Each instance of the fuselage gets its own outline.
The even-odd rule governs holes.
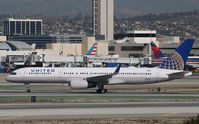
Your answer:
[[[65,68],[54,68],[48,67],[50,68],[24,68],[16,70],[9,75],[6,79],[7,81],[15,83],[69,83],[73,80],[80,79],[84,79],[101,76],[113,74],[116,68]],[[120,70],[118,74],[114,75],[108,80],[108,84],[141,84],[156,83],[170,80],[168,76],[169,74],[181,72],[183,71],[176,70],[172,70],[155,68],[143,68],[129,67],[127,68],[120,68]]]

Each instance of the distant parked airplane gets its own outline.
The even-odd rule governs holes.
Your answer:
[[[92,47],[86,52],[85,56],[96,56],[97,48],[97,43],[94,43]]]

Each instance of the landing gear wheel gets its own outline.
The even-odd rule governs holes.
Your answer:
[[[97,93],[102,93],[102,90],[101,89],[97,89],[96,92]]]
[[[109,91],[106,89],[100,89],[96,90],[96,93],[107,93]]]
[[[29,89],[27,89],[26,92],[29,93],[32,91]]]
[[[109,91],[106,89],[104,89],[104,93],[107,93]]]
[[[26,92],[28,93],[32,92],[31,91],[29,87],[29,83],[25,84],[26,86]]]

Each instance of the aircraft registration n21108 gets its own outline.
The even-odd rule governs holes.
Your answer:
[[[14,71],[8,76],[7,76],[6,80],[13,83],[23,83],[27,85],[27,92],[31,92],[28,86],[32,83],[68,83],[71,88],[76,89],[97,88],[96,93],[106,93],[108,89],[105,89],[105,85],[128,84],[147,84],[156,83],[178,79],[186,77],[192,75],[192,73],[183,70],[187,60],[189,54],[192,48],[194,41],[193,39],[187,39],[175,50],[172,56],[165,59],[159,66],[152,68],[141,68],[133,67],[123,68],[119,66],[114,68],[102,67],[98,68],[76,67],[34,67],[22,68]]]

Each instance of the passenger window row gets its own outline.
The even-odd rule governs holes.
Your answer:
[[[87,74],[94,75],[110,75],[114,73],[91,73],[81,72],[80,73],[76,73],[76,74],[85,75],[89,75]],[[151,73],[119,73],[119,75],[151,75]],[[64,75],[67,75],[65,74],[69,75],[73,75],[74,73],[69,72],[65,72]]]

